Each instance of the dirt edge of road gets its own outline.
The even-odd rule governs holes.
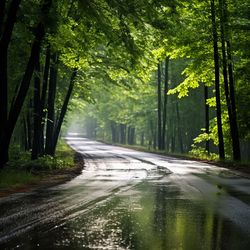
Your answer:
[[[84,161],[83,156],[79,153],[76,152],[74,159],[75,161],[75,166],[70,168],[53,170],[41,171],[32,171],[32,175],[33,174],[39,177],[37,182],[22,186],[21,186],[14,188],[0,189],[0,198],[8,196],[15,193],[18,193],[30,191],[34,189],[36,189],[55,186],[56,185],[62,184],[72,179],[81,174],[82,171],[84,167]]]

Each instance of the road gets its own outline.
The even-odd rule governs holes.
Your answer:
[[[250,249],[250,180],[248,176],[244,176],[237,172],[232,172],[225,169],[203,163],[136,151],[89,140],[84,138],[68,137],[67,140],[70,146],[85,156],[85,168],[79,176],[64,184],[48,188],[34,190],[30,192],[14,194],[8,197],[0,198],[0,249],[140,249],[144,250],[173,249]]]

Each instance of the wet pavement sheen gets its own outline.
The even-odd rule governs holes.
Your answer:
[[[85,168],[80,176],[69,182],[55,187],[37,190],[27,193],[15,194],[5,198],[0,198],[0,249],[140,249],[144,250],[173,249],[250,249],[250,179],[238,173],[207,164],[140,152],[104,144],[86,139],[85,138],[67,138],[69,144],[76,150],[85,155]]]

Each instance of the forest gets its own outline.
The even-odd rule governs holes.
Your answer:
[[[175,0],[171,1],[157,0],[53,0],[0,0],[0,169],[6,165],[17,151],[28,153],[32,161],[47,155],[54,157],[59,137],[70,131],[81,133],[88,137],[118,144],[134,145],[171,154],[191,154],[199,157],[246,162],[250,160],[250,54],[250,1],[236,0]]]

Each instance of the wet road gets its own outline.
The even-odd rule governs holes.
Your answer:
[[[183,160],[116,147],[81,138],[67,137],[68,143],[76,150],[85,156],[85,168],[80,176],[67,183],[51,188],[37,190],[27,193],[14,194],[6,198],[0,198],[0,249],[140,249],[144,250],[171,249],[250,249],[250,179],[222,168],[192,161]]]

